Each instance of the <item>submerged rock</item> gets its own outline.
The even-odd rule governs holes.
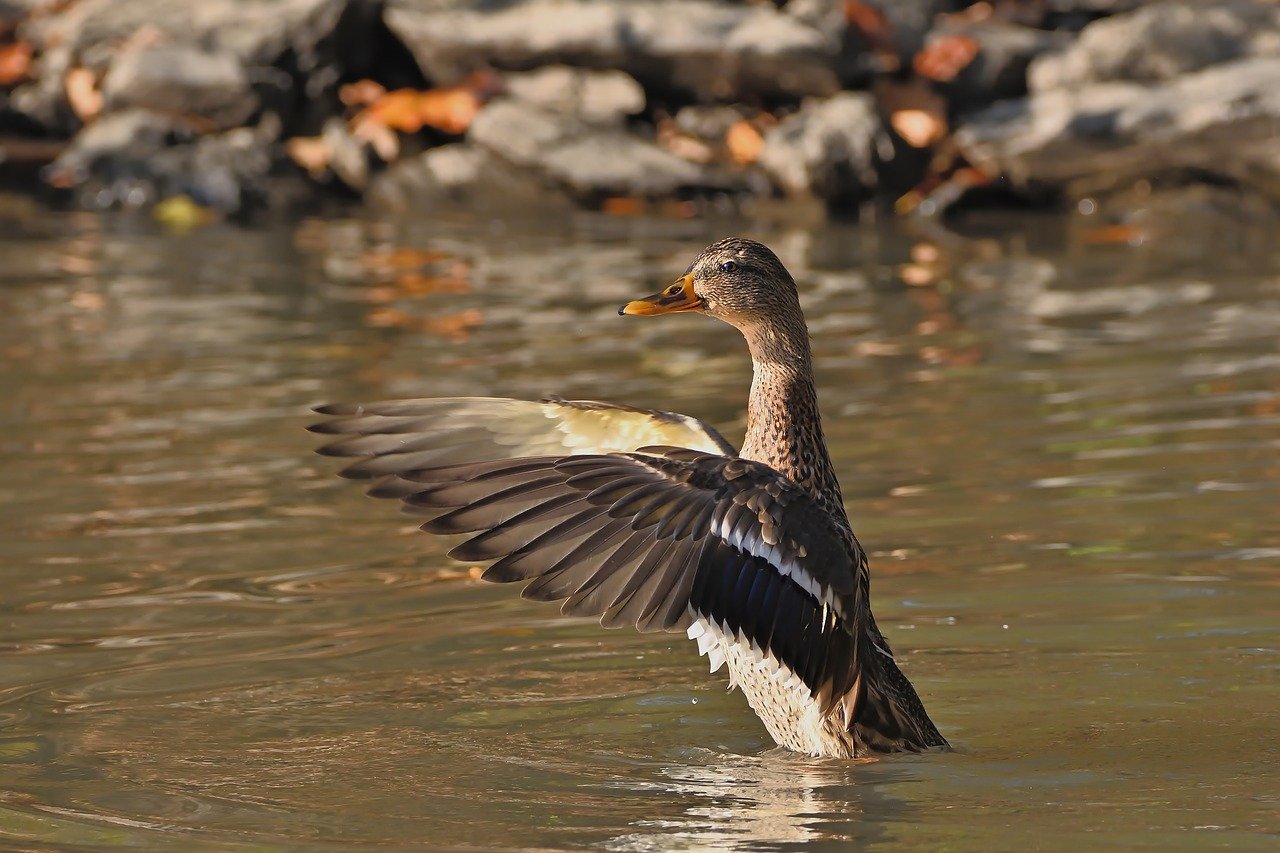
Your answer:
[[[472,71],[488,67],[517,71],[551,63],[623,70],[650,89],[685,93],[702,100],[732,99],[753,96],[798,96],[833,93],[839,85],[832,65],[840,50],[839,36],[819,30],[766,4],[734,5],[708,0],[513,0],[499,4],[444,0],[390,0],[386,14],[387,26],[410,48],[427,78],[446,84],[456,82]]]

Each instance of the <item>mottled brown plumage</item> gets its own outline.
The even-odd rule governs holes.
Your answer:
[[[596,617],[608,627],[630,624],[641,630],[685,630],[716,667],[728,662],[731,684],[739,686],[777,743],[810,754],[849,757],[872,751],[916,750],[946,746],[888,648],[870,613],[867,557],[851,530],[821,428],[808,337],[794,281],[770,249],[735,237],[706,248],[678,281],[652,297],[630,303],[619,313],[643,315],[695,310],[728,322],[744,333],[754,365],[745,442],[739,455],[711,428],[692,418],[601,403],[457,398],[324,407],[335,418],[313,429],[345,436],[321,449],[329,455],[359,457],[343,475],[383,478],[370,493],[402,500],[408,511],[431,515],[424,531],[472,536],[450,553],[460,559],[491,561],[486,580],[526,583],[524,597],[563,601],[564,613]]]

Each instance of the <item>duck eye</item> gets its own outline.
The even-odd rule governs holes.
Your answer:
[[[738,266],[735,261],[729,260],[720,263],[719,267],[722,272],[731,273],[737,270]]]

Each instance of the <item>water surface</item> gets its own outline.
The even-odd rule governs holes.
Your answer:
[[[307,407],[320,401],[462,394],[604,398],[706,417],[740,439],[749,365],[737,333],[699,317],[617,318],[616,305],[665,283],[727,225],[590,218],[556,222],[314,220],[253,230],[218,225],[176,236],[130,220],[47,214],[0,220],[0,846],[44,847],[406,848],[786,849],[802,843],[923,850],[1121,847],[1274,849],[1280,824],[1280,255],[1270,237],[1204,228],[1113,244],[1086,221],[974,221],[964,237],[879,227],[754,228],[797,274],[810,318],[828,434],[856,530],[871,552],[877,617],[955,753],[854,762],[807,759],[776,750],[744,703],[682,637],[604,630],[474,580],[389,505],[369,500],[311,451]]]

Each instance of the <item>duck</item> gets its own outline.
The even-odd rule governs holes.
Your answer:
[[[428,517],[420,529],[432,534],[468,537],[448,552],[455,560],[485,564],[484,581],[523,584],[524,599],[560,602],[563,614],[596,618],[603,626],[686,633],[714,672],[727,666],[730,690],[737,686],[777,746],[816,757],[863,758],[872,754],[949,749],[896,660],[871,611],[869,561],[851,526],[821,425],[810,341],[795,281],[773,251],[757,241],[732,236],[707,246],[675,281],[653,295],[627,302],[617,313],[635,318],[694,312],[725,322],[742,332],[753,364],[744,442],[737,450],[713,427],[691,416],[597,401],[458,397],[319,406],[326,419],[310,428],[328,438],[318,453],[348,459],[341,476],[374,481],[369,495],[400,501],[406,512]]]

